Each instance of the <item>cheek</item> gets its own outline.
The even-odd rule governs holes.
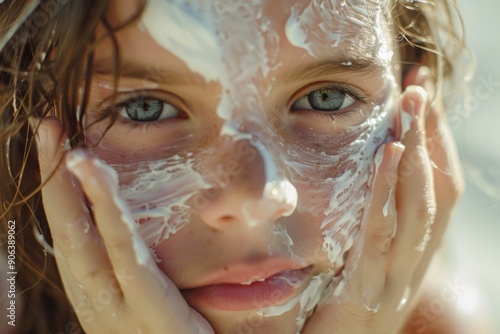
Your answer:
[[[109,165],[118,173],[120,193],[127,204],[135,221],[138,225],[138,232],[149,247],[154,247],[184,227],[191,220],[192,210],[187,201],[207,186],[201,175],[194,169],[194,153],[188,151],[197,147],[186,145],[177,145],[169,138],[162,137],[161,133],[169,132],[158,129],[151,131],[144,131],[144,129],[127,129],[125,125],[116,123],[106,131],[107,121],[88,126],[85,132],[85,144],[88,149]],[[86,124],[92,124],[92,115],[87,115]]]
[[[194,168],[194,161],[190,156],[184,157],[178,155],[168,159],[155,161],[130,164],[119,164],[111,165],[118,173],[120,185],[120,192],[127,203],[135,220],[139,224],[138,231],[148,246],[153,248],[183,228],[191,219],[194,208],[188,204],[189,200],[202,189],[208,187],[200,174]]]
[[[316,227],[323,238],[322,251],[326,253],[331,267],[339,269],[343,264],[343,252],[345,252],[345,244],[350,243],[361,226],[362,217],[366,204],[367,196],[372,175],[372,168],[375,154],[377,149],[389,136],[389,117],[385,117],[373,126],[361,126],[346,135],[350,138],[350,143],[340,148],[336,149],[336,153],[328,154],[324,152],[295,151],[292,155],[288,169],[291,183],[297,188],[299,195],[297,211],[314,217]],[[336,141],[343,141],[337,137]]]

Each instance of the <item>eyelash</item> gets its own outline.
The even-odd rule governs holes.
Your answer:
[[[183,119],[188,118],[187,113],[169,98],[165,97],[166,93],[160,93],[153,91],[140,91],[129,92],[110,98],[112,102],[103,108],[103,113],[116,113],[116,121],[132,128],[132,129],[139,128],[147,130],[153,128],[160,127],[167,122],[171,122],[175,119]],[[152,121],[138,121],[123,117],[118,114],[121,108],[134,99],[153,99],[162,101],[164,103],[170,104],[179,111],[181,117],[169,118]],[[317,83],[309,85],[309,88],[297,98],[293,97],[291,99],[292,102],[289,107],[289,112],[299,112],[302,114],[309,114],[315,117],[321,117],[330,121],[333,119],[343,120],[344,118],[349,117],[353,110],[338,110],[334,112],[307,109],[291,110],[292,106],[301,99],[305,98],[314,91],[323,90],[335,90],[354,99],[354,103],[366,104],[366,93],[353,89],[352,86],[341,83],[330,83],[317,86]],[[344,109],[354,109],[350,106]]]
[[[147,130],[153,128],[160,127],[167,122],[171,122],[175,119],[183,119],[188,118],[186,113],[178,104],[173,102],[173,98],[165,97],[166,93],[147,90],[141,90],[137,91],[133,91],[118,95],[110,98],[112,102],[108,103],[103,109],[103,113],[110,114],[112,113],[115,118],[116,116],[116,121],[124,125],[131,127],[132,129],[139,128]],[[179,111],[180,116],[175,118],[169,118],[152,121],[138,121],[124,117],[119,115],[120,109],[135,99],[141,99],[148,100],[146,99],[158,100],[171,105]]]

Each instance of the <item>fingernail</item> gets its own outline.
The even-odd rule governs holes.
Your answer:
[[[37,141],[38,147],[42,151],[45,147],[47,143],[48,137],[48,127],[43,124],[39,126],[37,132],[35,136]]]
[[[392,166],[393,170],[397,169],[401,160],[403,154],[405,150],[405,146],[402,143],[398,142],[394,142],[393,147],[394,145],[392,161]]]
[[[399,142],[393,142],[386,145],[392,145],[392,149],[390,151],[390,168],[385,175],[386,181],[389,185],[394,186],[397,184],[399,175],[398,171],[402,156],[405,150],[405,146]]]
[[[423,135],[425,132],[426,115],[427,109],[426,110],[427,103],[427,98],[428,94],[427,93],[424,89],[419,87],[420,93],[423,95],[421,95],[419,100],[415,104],[414,109],[415,107],[414,113],[419,125],[419,129]]]
[[[375,172],[378,172],[384,156],[385,143],[377,149],[374,159],[375,167]]]
[[[402,118],[403,128],[405,127],[405,123],[404,114],[406,113],[412,116],[413,119],[418,121],[420,131],[424,129],[425,119],[426,104],[427,98],[427,93],[422,87],[418,86],[409,86],[405,92],[405,95],[403,99],[402,112]]]
[[[416,92],[415,93],[420,95],[419,98],[416,97],[410,100],[412,110],[411,111],[413,115],[417,118],[421,117],[424,110],[424,105],[426,100],[427,94],[427,93],[423,88],[419,86],[415,86],[414,88]]]
[[[33,129],[36,129],[35,137],[38,156],[39,164],[44,165],[52,160],[50,150],[48,149],[49,145],[48,146],[49,136],[49,130],[47,126],[42,124],[38,126],[37,130],[35,126]],[[37,121],[37,125],[39,124]]]
[[[430,96],[434,96],[434,88],[433,77],[431,72],[429,68],[425,66],[421,66],[423,67],[420,67],[415,79],[415,83],[423,88]]]
[[[405,138],[406,133],[410,130],[413,119],[412,115],[407,111],[405,110],[401,110],[400,114],[401,130],[401,134],[399,139],[402,140]]]
[[[75,171],[75,169],[80,163],[86,159],[86,155],[80,150],[79,149],[75,149],[67,152],[65,161],[67,168],[73,171]]]
[[[421,66],[419,69],[415,78],[415,82],[417,85],[424,86],[426,82],[426,81],[431,79],[431,74],[430,69],[426,66]]]

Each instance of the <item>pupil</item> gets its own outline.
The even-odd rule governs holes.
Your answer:
[[[321,90],[317,91],[314,91],[309,94],[308,98],[309,102],[314,109],[324,111],[335,111],[339,109],[342,105],[345,99],[345,95],[343,93],[333,90]]]
[[[126,109],[128,114],[131,119],[139,121],[147,121],[156,120],[160,115],[162,111],[162,101],[158,100],[148,100],[140,99],[142,100],[131,101],[126,105]]]

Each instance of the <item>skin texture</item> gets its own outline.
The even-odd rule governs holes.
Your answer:
[[[44,205],[51,228],[60,271],[65,287],[84,328],[88,333],[136,328],[146,332],[177,332],[187,333],[234,332],[246,325],[258,332],[295,333],[298,308],[279,317],[259,318],[254,311],[224,312],[184,300],[180,290],[195,284],[195,279],[231,263],[266,254],[271,224],[282,223],[279,211],[256,229],[250,229],[235,209],[241,207],[242,200],[260,195],[263,176],[262,159],[255,159],[201,212],[184,228],[156,248],[156,256],[163,261],[157,264],[151,256],[145,264],[137,264],[133,241],[138,231],[123,224],[124,216],[130,214],[127,207],[118,205],[115,198],[120,198],[118,185],[108,167],[92,161],[98,157],[108,163],[154,159],[158,151],[165,155],[173,154],[175,145],[165,145],[190,133],[199,133],[199,145],[203,146],[217,136],[222,123],[215,113],[221,88],[218,82],[207,82],[187,68],[186,64],[159,46],[134,24],[116,34],[125,61],[132,59],[164,68],[175,68],[188,83],[182,85],[164,84],[159,80],[160,89],[173,95],[199,114],[190,114],[190,122],[145,130],[116,123],[93,153],[63,149],[58,139],[66,137],[59,122],[53,119],[44,120],[39,128],[38,144],[42,177],[45,181],[52,172],[52,161],[66,160],[43,188]],[[356,245],[361,258],[347,258],[347,266],[353,266],[342,299],[328,297],[306,324],[303,333],[389,333],[401,328],[408,314],[427,267],[449,219],[450,212],[462,188],[455,151],[438,104],[429,109],[429,88],[425,77],[415,68],[406,75],[402,87],[406,91],[399,96],[399,86],[393,93],[396,97],[394,119],[398,120],[403,110],[411,116],[410,130],[403,136],[399,121],[395,121],[393,140],[376,148],[381,161],[368,186],[371,191],[365,217],[365,230]],[[385,73],[397,74],[390,63],[363,72],[354,68],[306,80],[288,81],[284,79],[298,61],[311,64],[317,61],[303,50],[282,42],[278,57],[282,64],[273,75],[277,82],[263,104],[266,111],[281,108],[294,93],[315,82],[347,82],[362,89],[376,102],[380,87],[387,87]],[[321,220],[297,213],[287,220],[290,235],[297,244],[295,251],[313,267],[311,276],[329,268],[328,258],[322,253]],[[353,117],[326,127],[323,119],[303,116],[288,123],[301,130],[314,129],[309,136],[329,131],[338,138],[339,149],[353,141],[342,129],[361,121]],[[105,85],[113,83],[110,75],[95,73],[87,124],[97,119],[98,104],[113,93]],[[110,6],[110,17],[119,22],[128,15],[126,6]],[[110,41],[105,39],[96,49],[96,59],[110,57]],[[144,78],[136,79],[120,79],[119,88],[142,86]],[[234,147],[229,147],[215,157],[215,166],[235,154]],[[432,221],[432,239],[423,252],[417,250]],[[96,142],[102,127],[95,126],[85,133],[90,144]],[[406,288],[410,288],[409,301],[400,311],[396,311]],[[274,15],[277,22],[283,24],[288,16],[277,11]],[[330,177],[341,175],[341,168],[331,168]],[[389,200],[388,215],[381,214]],[[379,307],[377,312],[367,309],[366,305]],[[102,303],[87,303],[94,298]],[[431,168],[431,159],[439,168]]]

